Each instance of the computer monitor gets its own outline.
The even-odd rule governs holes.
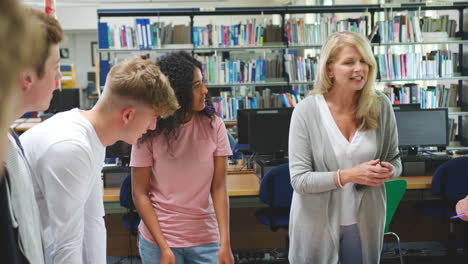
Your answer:
[[[259,153],[271,153],[277,156],[288,152],[288,147],[289,127],[293,108],[277,108],[273,109],[254,109],[249,113],[248,140],[251,151]]]
[[[420,104],[394,104],[392,105],[394,110],[417,110],[421,109],[420,106]]]
[[[61,91],[62,105],[61,111],[66,111],[70,110],[74,108],[80,107],[80,90],[76,88],[69,88],[67,89],[62,89]]]
[[[417,147],[437,147],[440,149],[444,149],[448,144],[448,111],[444,107],[439,109],[418,109],[412,110],[408,109],[402,110],[395,109],[395,114],[397,125],[399,145],[400,148],[416,150],[417,153]],[[411,154],[415,154],[414,150]]]
[[[58,90],[54,90],[53,94],[49,107],[45,112],[48,113],[54,114],[60,112],[61,106],[61,94],[60,90],[56,89]]]
[[[58,89],[53,92],[53,96],[49,107],[45,112],[54,114],[60,112],[67,111],[77,107],[80,107],[80,102],[79,89],[75,88],[66,88],[68,89],[64,89],[60,90]]]
[[[249,144],[249,129],[249,114],[253,111],[258,109],[239,109],[237,112],[237,143],[240,144],[245,145]]]
[[[120,165],[125,166],[129,164],[132,146],[131,144],[126,143],[122,141],[118,141],[112,145],[106,147],[106,156],[105,154],[106,159],[115,158],[119,158],[122,164]]]

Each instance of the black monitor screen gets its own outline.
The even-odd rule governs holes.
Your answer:
[[[132,145],[124,142],[122,141],[118,141],[112,145],[106,147],[106,159],[119,158],[122,166],[128,166],[130,160]],[[115,163],[113,161],[109,163]],[[109,162],[108,160],[105,162]]]
[[[256,109],[249,113],[249,117],[248,138],[250,149],[255,152],[271,153],[284,152],[288,152],[288,145],[289,127],[293,108],[278,108],[276,109]]]
[[[448,144],[448,113],[447,109],[430,109],[408,110],[399,110],[395,109],[395,114],[397,125],[399,144],[400,147],[414,147],[423,146],[446,147]]]
[[[256,109],[239,109],[237,112],[237,130],[238,144],[249,144],[249,129],[249,114],[255,110],[258,110]]]
[[[106,158],[129,158],[131,154],[131,151],[132,145],[124,142],[122,141],[118,141],[112,145],[106,147]]]
[[[80,100],[79,89],[75,88],[67,88],[69,89],[64,89],[60,90],[58,89],[53,92],[53,96],[49,107],[45,112],[47,113],[51,113],[55,114],[56,113],[70,110],[74,108],[80,107]]]
[[[52,99],[51,100],[49,107],[45,112],[47,113],[51,113],[55,114],[56,113],[61,112],[61,92],[59,89],[55,89],[57,90],[54,90]]]
[[[70,110],[74,108],[80,107],[80,100],[79,89],[75,88],[70,88],[66,89],[62,89],[61,91],[62,105],[61,111],[66,111]]]

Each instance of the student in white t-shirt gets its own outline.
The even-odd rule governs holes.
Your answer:
[[[112,67],[107,77],[103,93],[96,105],[89,111],[74,109],[58,114],[27,131],[20,138],[34,174],[33,181],[42,221],[47,263],[83,263],[106,264],[106,231],[104,223],[103,192],[101,177],[101,171],[105,157],[105,148],[119,140],[134,144],[148,130],[154,129],[158,117],[172,114],[178,107],[174,93],[167,79],[153,62],[134,57]]]

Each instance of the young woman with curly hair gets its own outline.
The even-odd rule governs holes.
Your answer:
[[[184,52],[169,55],[157,63],[161,70],[169,79],[181,107],[174,115],[157,121],[156,129],[146,134],[139,143],[133,146],[131,158],[133,199],[142,220],[139,227],[139,243],[140,255],[144,263],[234,263],[230,247],[229,228],[229,210],[226,183],[227,156],[232,154],[230,148],[224,123],[215,113],[212,106],[208,102],[206,96],[208,91],[203,82],[201,71],[201,63]]]

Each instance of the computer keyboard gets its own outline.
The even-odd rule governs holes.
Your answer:
[[[468,149],[459,149],[457,150],[447,150],[447,154],[452,155],[467,155],[468,153]]]
[[[420,154],[416,155],[403,155],[400,159],[404,162],[408,162],[427,161],[444,161],[452,159],[453,157],[449,155],[443,154],[429,155],[431,154]]]

